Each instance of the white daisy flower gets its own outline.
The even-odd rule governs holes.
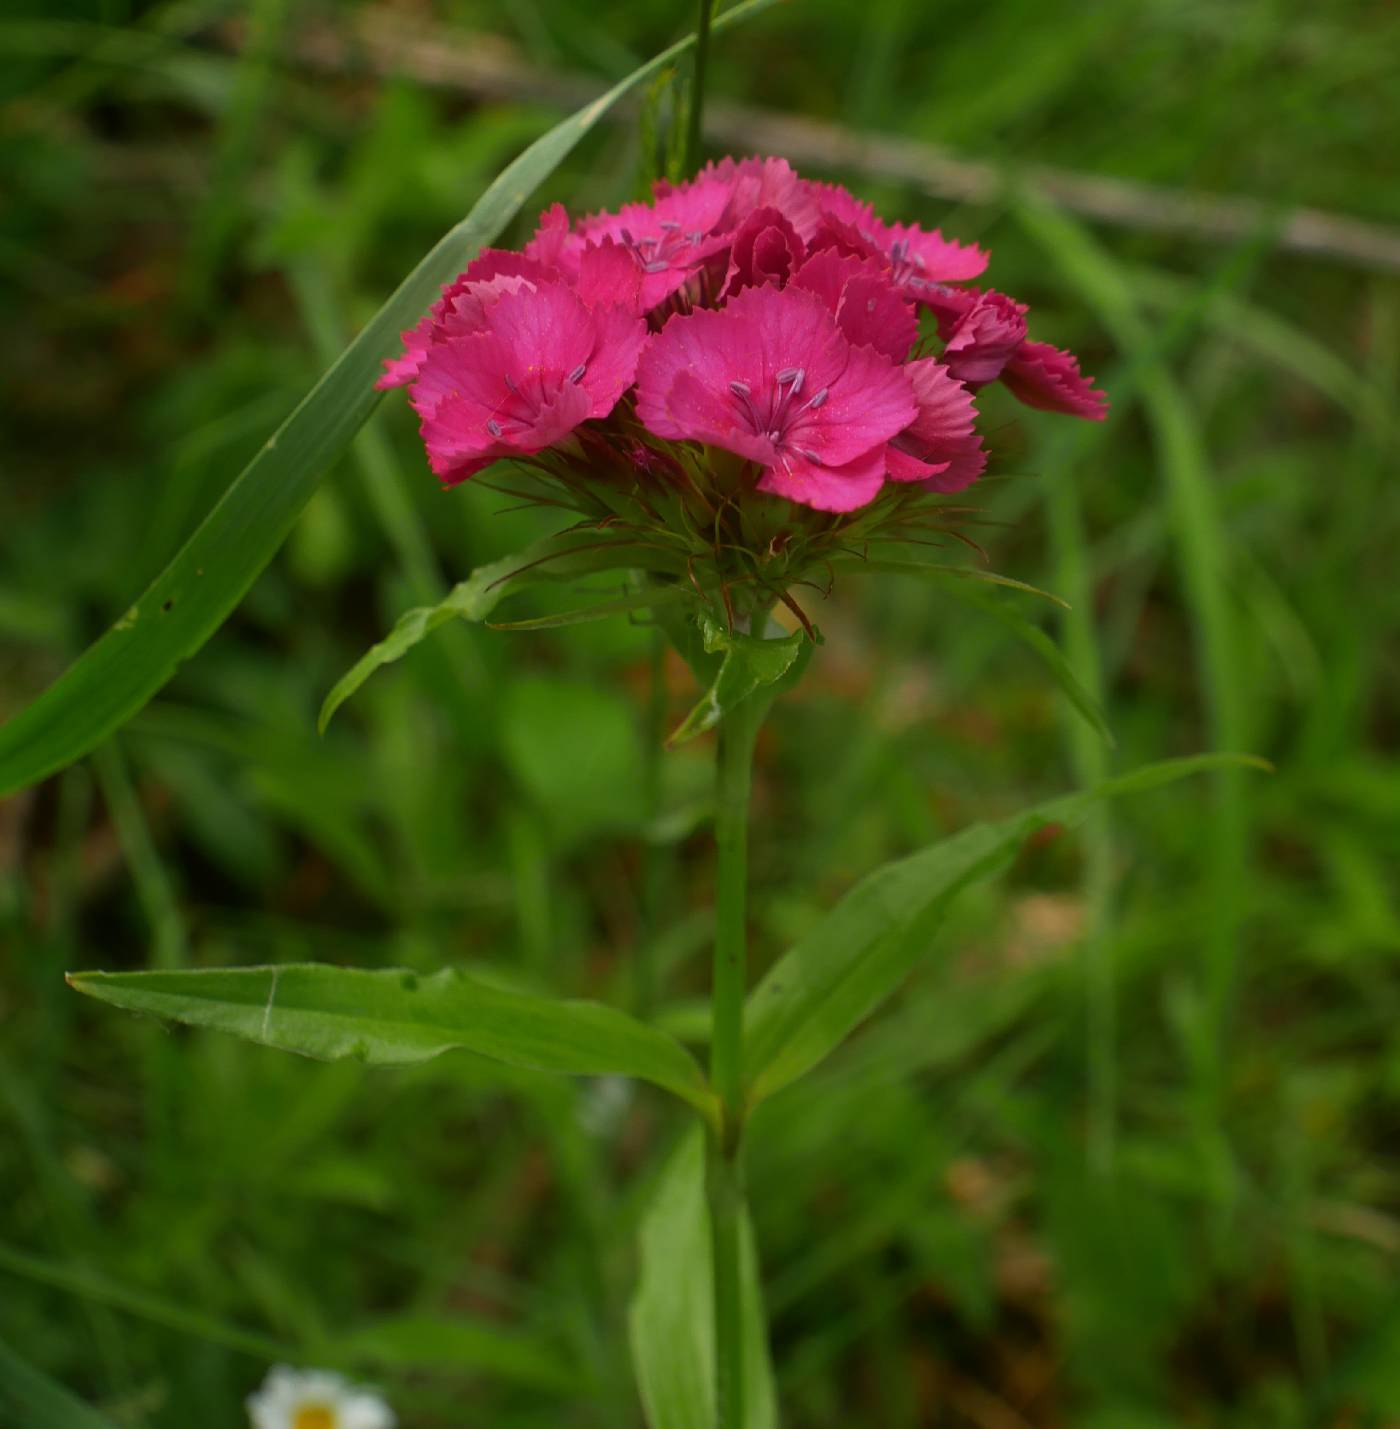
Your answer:
[[[369,1389],[352,1384],[339,1374],[318,1370],[297,1370],[282,1365],[271,1370],[260,1389],[248,1397],[246,1404],[253,1429],[395,1429],[397,1418],[385,1400]]]

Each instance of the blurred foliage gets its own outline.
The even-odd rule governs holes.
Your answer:
[[[1097,229],[1014,206],[950,209],[842,174],[888,210],[991,245],[994,283],[1033,304],[1033,335],[1076,346],[1116,397],[1112,421],[1088,431],[1002,404],[974,535],[1004,572],[1080,597],[1059,633],[1087,683],[1100,685],[1119,747],[1095,745],[1031,657],[980,616],[902,578],[850,579],[808,607],[827,641],[764,735],[757,770],[754,933],[764,966],[874,863],[1110,770],[1207,747],[1228,730],[1279,767],[1272,779],[1181,786],[1125,804],[1077,837],[1037,843],[1002,882],[965,898],[900,1001],[818,1071],[763,1108],[753,1134],[751,1184],[786,1421],[793,1426],[1356,1426],[1400,1420],[1400,1058],[1392,1032],[1400,1006],[1400,591],[1393,579],[1400,290],[1395,279],[1271,252]],[[666,664],[666,711],[650,708],[653,632],[624,620],[541,634],[453,628],[371,683],[320,741],[314,715],[329,686],[417,595],[541,534],[542,520],[484,489],[436,491],[402,402],[388,402],[229,624],[102,754],[0,807],[0,1342],[123,1425],[234,1427],[269,1358],[307,1359],[378,1377],[410,1426],[637,1424],[624,1317],[642,1199],[682,1126],[658,1096],[607,1082],[581,1087],[453,1056],[401,1073],[311,1064],[207,1034],[173,1033],[74,998],[62,970],[317,958],[367,966],[473,964],[543,988],[637,1005],[692,1036],[706,971],[708,747],[655,753],[695,692],[679,663]],[[0,714],[20,708],[133,599],[347,337],[504,163],[561,111],[300,62],[309,28],[351,35],[371,7],[441,26],[448,50],[481,35],[536,65],[612,80],[677,35],[689,15],[612,0],[390,5],[12,0],[0,25],[2,465],[0,517]],[[1362,0],[943,5],[794,0],[717,45],[714,93],[961,149],[1400,221],[1400,192],[1387,174],[1400,15]],[[630,195],[642,165],[628,128],[591,138],[538,197],[592,208]],[[578,597],[526,599],[527,615]]]

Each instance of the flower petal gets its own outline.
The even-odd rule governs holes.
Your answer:
[[[848,340],[855,345],[867,345],[898,363],[902,362],[918,337],[918,321],[912,306],[887,278],[858,275],[846,283],[837,320]]]
[[[641,310],[641,269],[633,252],[620,243],[606,238],[601,243],[589,243],[580,255],[578,276],[575,288],[581,301],[588,307],[616,306],[638,314]]]
[[[731,241],[729,262],[723,294],[727,296],[747,287],[762,283],[785,284],[804,258],[805,246],[791,223],[778,209],[767,206],[753,211],[736,230]]]
[[[1093,379],[1081,374],[1077,359],[1070,353],[1045,343],[1028,340],[1022,343],[1002,373],[1002,381],[1019,400],[1034,408],[1065,413],[1092,420],[1103,420],[1107,415],[1107,395],[1093,386]]]
[[[797,455],[785,454],[780,464],[768,466],[758,483],[758,489],[799,503],[817,510],[836,513],[852,511],[869,504],[879,493],[883,484],[886,463],[884,449],[877,446],[850,463],[835,467],[816,464]]]
[[[1025,307],[1003,294],[990,290],[978,295],[953,324],[947,338],[943,359],[952,375],[961,381],[979,385],[995,380],[1023,342],[1026,334]]]

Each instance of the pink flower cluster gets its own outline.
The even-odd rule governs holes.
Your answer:
[[[914,483],[939,492],[960,491],[983,471],[987,457],[974,425],[976,391],[997,379],[1027,405],[1100,420],[1107,404],[1070,354],[1027,337],[1026,307],[1000,293],[966,285],[987,267],[985,252],[913,225],[887,224],[842,187],[802,180],[782,158],[713,162],[688,184],[658,183],[653,200],[571,222],[561,205],[551,207],[523,251],[484,249],[404,340],[404,353],[387,364],[380,387],[408,385],[433,470],[451,485],[502,459],[528,460],[548,448],[626,451],[635,470],[658,473],[674,465],[671,442],[721,447],[750,464],[756,488],[824,512],[849,512],[870,504],[887,482]]]

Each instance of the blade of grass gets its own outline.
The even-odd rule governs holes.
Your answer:
[[[495,239],[543,181],[613,104],[650,75],[686,51],[694,40],[687,36],[537,140],[495,179],[471,212],[434,246],[249,464],[167,568],[121,618],[46,691],[0,729],[0,794],[33,783],[85,754],[144,705],[213,634],[278,549],[327,467],[346,447],[379,400],[373,385],[383,358],[392,350],[399,332],[413,322],[477,248]],[[732,25],[770,6],[775,0],[746,0],[715,21],[715,30]]]
[[[1197,659],[1212,747],[1218,750],[1249,747],[1249,718],[1240,675],[1235,617],[1228,591],[1228,559],[1224,529],[1200,431],[1190,404],[1157,349],[1156,341],[1115,261],[1077,222],[1038,199],[1022,197],[1014,209],[1022,225],[1097,313],[1119,347],[1138,362],[1138,390],[1159,457],[1168,508],[1180,554],[1181,574],[1197,643]],[[1213,777],[1213,813],[1208,827],[1211,903],[1203,951],[1206,998],[1206,1098],[1218,1102],[1218,1081],[1237,968],[1240,897],[1250,850],[1244,784],[1238,770],[1223,766]]]
[[[406,491],[380,416],[372,414],[352,443],[351,453],[368,499],[392,548],[415,604],[423,606],[437,605],[447,591],[428,537]],[[328,365],[334,362],[346,336],[329,274],[324,267],[307,261],[289,264],[285,274],[320,361]],[[432,642],[430,658],[436,661],[459,717],[468,720],[492,708],[491,702],[482,700],[483,676],[470,631],[455,623],[443,632],[443,643]]]
[[[1117,1016],[1112,947],[1113,839],[1111,806],[1098,804],[1086,814],[1082,836],[1084,859],[1081,887],[1087,916],[1081,948],[1086,1017],[1086,1066],[1088,1089],[1088,1147],[1091,1164],[1104,1174],[1112,1170],[1116,1138]],[[1059,617],[1067,665],[1096,708],[1104,708],[1104,682],[1094,625],[1094,590],[1076,472],[1054,462],[1041,485],[1045,491],[1053,576],[1056,587],[1066,593],[1069,604]],[[1063,721],[1075,782],[1090,788],[1106,780],[1110,771],[1106,747],[1081,720]]]
[[[274,106],[270,101],[280,71],[273,61],[285,47],[282,38],[286,30],[290,0],[253,0],[248,13],[248,40],[237,63],[227,109],[221,118],[210,190],[196,212],[183,276],[181,297],[188,319],[207,322],[213,289],[225,257],[232,246],[243,213],[247,180],[255,162],[258,134]]]
[[[116,1429],[114,1423],[72,1395],[60,1385],[25,1362],[0,1339],[0,1412],[7,1408],[22,1417],[5,1421],[23,1425],[30,1429]]]
[[[191,1336],[267,1361],[280,1361],[295,1353],[294,1347],[262,1335],[211,1318],[181,1303],[130,1288],[91,1272],[73,1270],[0,1243],[0,1271],[28,1279],[94,1303],[104,1305]]]
[[[115,742],[110,742],[97,751],[95,764],[98,781],[152,936],[150,963],[165,970],[182,966],[186,959],[186,936],[177,898],[152,838],[149,826],[135,791],[124,758]]]

